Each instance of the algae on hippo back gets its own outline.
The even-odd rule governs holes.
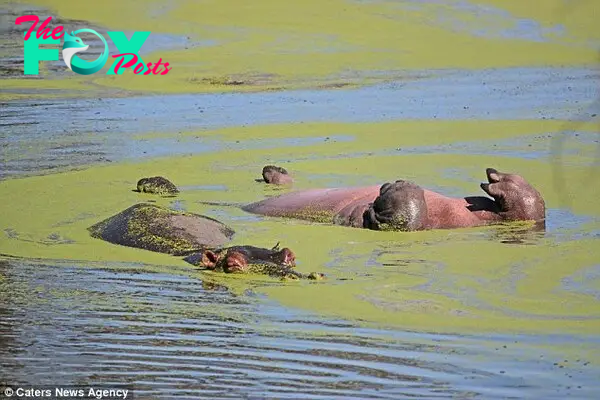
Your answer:
[[[92,237],[102,239],[111,243],[174,255],[185,255],[195,251],[222,246],[233,237],[234,231],[229,227],[214,219],[200,215],[175,211],[147,203],[139,203],[117,214],[88,228]]]
[[[325,275],[317,273],[303,274],[294,270],[295,264],[295,254],[288,248],[279,249],[279,244],[270,249],[244,245],[223,248],[224,244],[230,241],[234,233],[232,229],[217,220],[201,215],[175,211],[152,204],[140,203],[129,208],[88,228],[91,236],[115,244],[179,256],[187,256],[184,260],[190,264],[225,273],[238,273],[259,274],[286,279],[300,279],[321,280]]]

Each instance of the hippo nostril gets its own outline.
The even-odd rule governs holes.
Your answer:
[[[229,256],[226,261],[226,272],[230,273],[243,272],[246,266],[246,262],[236,254],[232,255],[234,256]]]
[[[239,259],[235,258],[229,258],[227,263],[229,267],[241,267],[242,265],[242,264]]]

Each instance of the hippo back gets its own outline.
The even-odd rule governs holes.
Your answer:
[[[155,205],[146,203],[139,203],[119,213],[88,228],[91,236],[115,244],[179,256],[195,251],[222,246],[230,241],[234,233],[232,229],[216,220],[205,216],[189,213],[179,212]]]

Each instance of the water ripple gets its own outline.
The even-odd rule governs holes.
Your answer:
[[[545,398],[560,394],[584,398],[594,388],[594,368],[580,364],[570,378],[556,374],[550,387],[544,381],[552,369],[551,360],[543,360],[529,342],[527,348],[492,352],[491,346],[509,342],[507,338],[496,339],[402,332],[361,327],[345,321],[326,320],[280,307],[255,296],[237,296],[224,289],[188,276],[67,266],[53,266],[19,260],[0,263],[0,365],[6,382],[25,384],[124,384],[134,388],[136,396],[170,398],[339,398],[372,399],[476,397],[494,398],[519,397],[525,386],[530,394]],[[544,373],[536,379],[534,371]]]

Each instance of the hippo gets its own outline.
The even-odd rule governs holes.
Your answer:
[[[214,219],[200,215],[174,211],[151,203],[139,203],[88,228],[92,237],[99,238],[114,244],[143,249],[177,256],[181,256],[200,249],[217,247],[225,244],[230,241],[234,234],[233,230],[224,224]]]
[[[137,183],[137,192],[143,193],[147,193],[163,195],[174,195],[180,192],[173,183],[167,179],[161,176],[156,176],[154,177],[149,177],[140,179]]]
[[[183,257],[188,263],[208,269],[226,273],[238,273],[261,274],[284,279],[302,279],[319,280],[324,278],[323,274],[313,273],[305,274],[295,271],[295,254],[288,248],[279,249],[279,244],[270,249],[245,245],[224,247],[232,238],[235,232],[229,227],[217,220],[206,216],[171,210],[151,203],[138,203],[115,215],[95,224],[88,228],[91,236],[115,244]]]
[[[263,181],[268,184],[281,185],[288,185],[293,183],[293,179],[284,168],[272,165],[267,165],[263,167],[262,174],[263,179],[257,181]]]
[[[295,254],[288,248],[279,249],[279,242],[272,249],[268,249],[251,246],[234,246],[226,248],[214,250],[207,250],[189,255],[185,260],[194,265],[199,265],[207,269],[228,273],[247,273],[264,274],[275,277],[280,277],[284,279],[305,279],[318,280],[323,279],[324,275],[319,273],[303,274],[293,269],[295,266]]]
[[[248,212],[262,215],[294,218],[374,230],[416,231],[421,230],[463,228],[510,221],[535,221],[538,227],[545,227],[545,204],[541,194],[519,175],[500,172],[493,168],[486,168],[488,182],[480,185],[481,189],[491,197],[477,196],[458,198],[453,198],[422,188],[413,182],[402,180],[373,186],[342,188],[314,189],[292,192],[243,206],[242,209]]]

